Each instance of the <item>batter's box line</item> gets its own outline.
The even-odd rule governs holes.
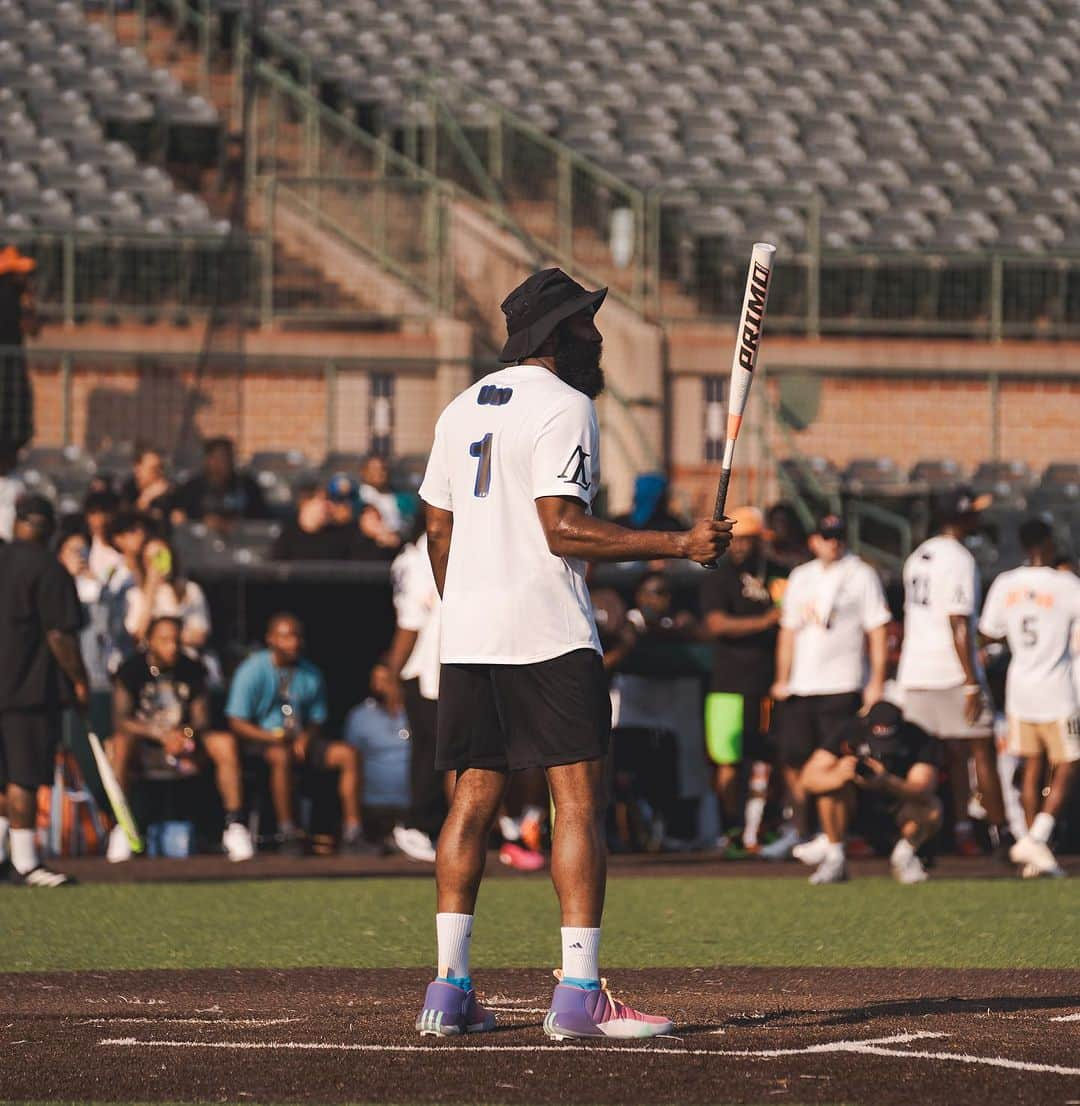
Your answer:
[[[297,1023],[306,1019],[298,1017],[264,1018],[221,1018],[167,1017],[158,1018],[146,1017],[103,1017],[80,1019],[76,1024],[83,1025],[138,1024],[165,1026],[175,1025],[266,1027]]]
[[[830,1042],[790,1049],[747,1050],[654,1048],[639,1046],[548,1045],[469,1045],[467,1051],[489,1053],[553,1053],[572,1051],[603,1056],[614,1051],[652,1056],[662,1054],[697,1057],[766,1059],[827,1053],[847,1053],[909,1059],[937,1060],[982,1065],[1047,1074],[1080,1075],[1080,1068],[958,1053],[912,1050],[884,1047],[947,1036],[941,1032],[915,1031],[879,1038]],[[143,1048],[178,1048],[259,1051],[286,1050],[445,1054],[460,1057],[464,1050],[437,1046],[318,1042],[236,1042],[153,1040],[126,1037],[104,1039],[98,1042],[99,1046]]]

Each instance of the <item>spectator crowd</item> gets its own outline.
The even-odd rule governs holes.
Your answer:
[[[844,519],[826,514],[807,535],[790,507],[737,508],[730,552],[715,570],[692,575],[659,562],[621,574],[633,584],[592,588],[614,708],[608,841],[618,851],[712,850],[724,858],[798,859],[813,868],[813,884],[846,880],[849,853],[886,853],[898,881],[922,882],[934,853],[947,845],[964,856],[994,851],[1029,877],[1062,874],[1051,845],[1065,817],[1079,751],[1074,630],[1080,629],[1080,583],[1056,554],[1049,525],[1035,518],[1020,529],[1027,565],[997,577],[983,605],[978,570],[965,543],[977,527],[982,504],[962,488],[937,497],[935,534],[912,553],[903,572],[903,611],[891,609],[877,571],[848,548]],[[354,854],[400,853],[430,863],[445,812],[448,783],[433,770],[438,684],[439,600],[427,555],[419,501],[391,489],[387,462],[371,456],[357,473],[301,480],[269,555],[279,561],[383,561],[389,564],[397,626],[351,710],[341,726],[331,727],[326,676],[306,655],[303,618],[282,610],[268,620],[262,645],[236,665],[220,652],[208,595],[180,564],[175,536],[193,523],[224,536],[243,521],[272,515],[259,482],[238,468],[230,441],[208,440],[199,472],[174,485],[160,450],[137,449],[129,474],[94,478],[79,512],[56,519],[52,502],[19,486],[17,473],[0,473],[0,540],[46,548],[66,573],[81,616],[65,630],[76,635],[85,674],[64,669],[75,692],[83,681],[90,728],[103,736],[118,784],[130,798],[145,784],[211,780],[222,852],[239,863],[263,847],[298,856],[311,847],[322,806],[331,808],[336,848]],[[500,824],[499,859],[520,870],[543,867],[549,805],[543,773],[515,777]],[[675,529],[684,525],[669,505],[662,476],[639,477],[633,510],[618,521],[635,528]],[[118,825],[108,834],[107,857],[118,864],[132,859],[132,837]],[[66,705],[59,687],[50,692],[49,710]]]

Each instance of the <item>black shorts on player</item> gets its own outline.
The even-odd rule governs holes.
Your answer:
[[[25,709],[0,711],[0,791],[9,783],[31,791],[53,782],[55,752],[60,738],[60,717],[56,712],[46,709]]]
[[[474,664],[442,664],[441,669],[435,768],[445,771],[461,771],[470,768],[510,771],[575,763],[606,756],[611,732],[611,705],[601,657],[593,649],[580,649],[549,660],[524,665]]]
[[[781,762],[789,768],[801,769],[812,753],[826,744],[838,730],[856,716],[862,705],[862,698],[859,692],[806,696],[793,696],[774,707],[773,718],[773,730]]]

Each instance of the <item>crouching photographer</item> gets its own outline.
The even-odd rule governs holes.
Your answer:
[[[941,760],[941,742],[905,719],[899,706],[882,699],[864,715],[852,719],[810,757],[803,770],[802,782],[808,794],[815,796],[822,830],[818,837],[796,849],[795,855],[805,863],[817,866],[809,881],[813,884],[842,882],[847,876],[844,841],[849,827],[856,824],[873,844],[894,842],[890,857],[892,873],[899,882],[907,884],[922,882],[928,877],[916,850],[939,830],[942,812],[937,793]]]

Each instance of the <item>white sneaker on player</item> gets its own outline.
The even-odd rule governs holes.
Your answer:
[[[838,854],[833,853],[826,856],[809,878],[809,883],[813,885],[831,884],[845,882],[848,877],[846,866],[846,859],[842,853]]]
[[[106,858],[109,863],[121,863],[130,861],[133,855],[131,845],[126,833],[120,825],[115,825],[111,831],[107,847]]]
[[[793,857],[808,866],[815,867],[825,859],[829,842],[826,834],[820,833],[814,837],[793,847],[791,851]]]
[[[255,853],[255,847],[248,827],[239,822],[233,822],[227,825],[223,834],[222,843],[229,860],[233,862],[242,862],[252,859]]]
[[[928,875],[924,866],[918,855],[913,854],[900,861],[892,860],[891,869],[894,879],[901,884],[915,884],[927,881]]]
[[[394,845],[405,855],[414,860],[427,863],[434,863],[436,856],[436,850],[430,838],[420,830],[397,825],[393,828],[392,837]]]
[[[1028,835],[1019,840],[1010,848],[1009,857],[1012,862],[1024,866],[1032,866],[1038,870],[1039,874],[1054,877],[1061,877],[1065,875],[1049,846]]]
[[[769,860],[786,860],[792,855],[792,851],[799,841],[798,833],[792,826],[788,825],[783,828],[777,839],[761,847],[758,854],[761,858]]]

